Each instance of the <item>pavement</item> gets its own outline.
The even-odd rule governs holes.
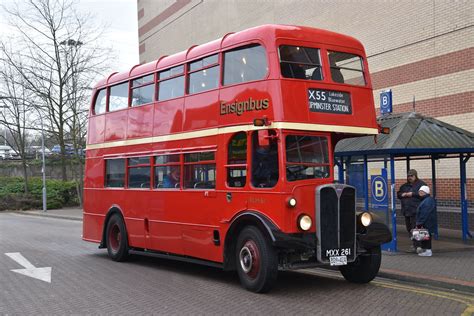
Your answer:
[[[474,293],[474,240],[463,242],[459,231],[439,229],[440,238],[432,241],[433,257],[420,257],[416,254],[408,251],[411,244],[404,227],[400,226],[397,231],[399,232],[398,239],[398,252],[383,252],[382,265],[379,273],[379,277],[417,283],[418,284],[439,287],[467,292]],[[64,209],[50,210],[44,212],[40,210],[22,211],[14,212],[19,214],[35,216],[42,216],[82,221],[82,209],[78,208],[62,208]]]

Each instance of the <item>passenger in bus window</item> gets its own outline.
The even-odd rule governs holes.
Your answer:
[[[166,188],[178,188],[180,183],[180,171],[178,166],[173,166],[175,167],[171,167],[170,173],[164,176],[163,181],[163,187]]]
[[[336,82],[341,83],[345,83],[344,77],[340,69],[336,64],[336,62],[332,59],[330,59],[330,63],[331,75],[333,81]]]
[[[306,79],[306,74],[304,69],[298,64],[294,63],[295,57],[297,53],[297,48],[292,46],[283,46],[280,50],[281,68],[281,72],[283,77],[287,78]]]

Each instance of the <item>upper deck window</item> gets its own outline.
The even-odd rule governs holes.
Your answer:
[[[158,84],[158,100],[162,101],[175,98],[180,97],[184,95],[184,86],[185,88],[184,79],[184,66],[183,65],[175,67],[159,72],[158,75],[158,79],[160,80]]]
[[[129,84],[130,83],[126,82],[121,84],[113,86],[110,89],[109,104],[109,111],[115,111],[129,107],[128,106],[128,92]]]
[[[319,178],[325,178],[329,177],[329,159],[327,138],[323,137],[300,135],[288,135],[286,138],[286,173],[288,181],[292,181]]]
[[[363,68],[362,58],[356,55],[342,52],[328,51],[328,55],[331,71],[331,76],[333,81],[335,82],[361,86],[365,86],[366,82],[364,77]]]
[[[131,106],[137,106],[153,102],[154,88],[154,75],[153,74],[135,79],[132,82],[132,101]]]
[[[223,84],[227,85],[244,82],[263,79],[268,72],[268,66],[265,48],[260,45],[253,45],[232,50],[224,53],[224,73]]]
[[[106,89],[103,89],[99,91],[96,97],[94,105],[94,114],[100,114],[105,113],[106,109]]]
[[[296,46],[286,46],[286,45],[279,48],[281,72],[282,76],[286,78],[304,79],[311,80],[322,80],[320,54],[319,50],[320,49]]]
[[[192,94],[213,89],[218,87],[219,75],[218,55],[217,54],[210,56],[191,63],[189,65],[189,86],[188,90],[189,94]]]

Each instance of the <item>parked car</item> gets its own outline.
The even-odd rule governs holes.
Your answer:
[[[65,153],[67,156],[71,156],[75,154],[74,147],[70,144],[66,144],[65,147]],[[56,155],[60,155],[61,154],[61,150],[60,145],[56,145],[51,149],[52,154]],[[77,152],[78,152],[78,155],[83,156],[85,155],[85,149],[79,148]]]
[[[37,159],[41,158],[42,154],[42,146],[30,146],[27,150],[27,157]],[[46,147],[44,148],[45,156],[49,156],[53,153]]]
[[[13,149],[9,146],[4,145],[0,145],[0,159],[4,160],[7,159],[11,159],[13,154],[16,154]]]

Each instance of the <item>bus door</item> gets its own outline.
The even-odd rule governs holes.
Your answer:
[[[221,261],[221,256],[220,251],[215,242],[215,233],[218,229],[217,216],[219,207],[217,202],[216,183],[216,151],[203,151],[183,154],[183,186],[182,197],[185,206],[182,210],[184,216],[182,224],[182,236],[184,252],[187,255],[213,261]]]

